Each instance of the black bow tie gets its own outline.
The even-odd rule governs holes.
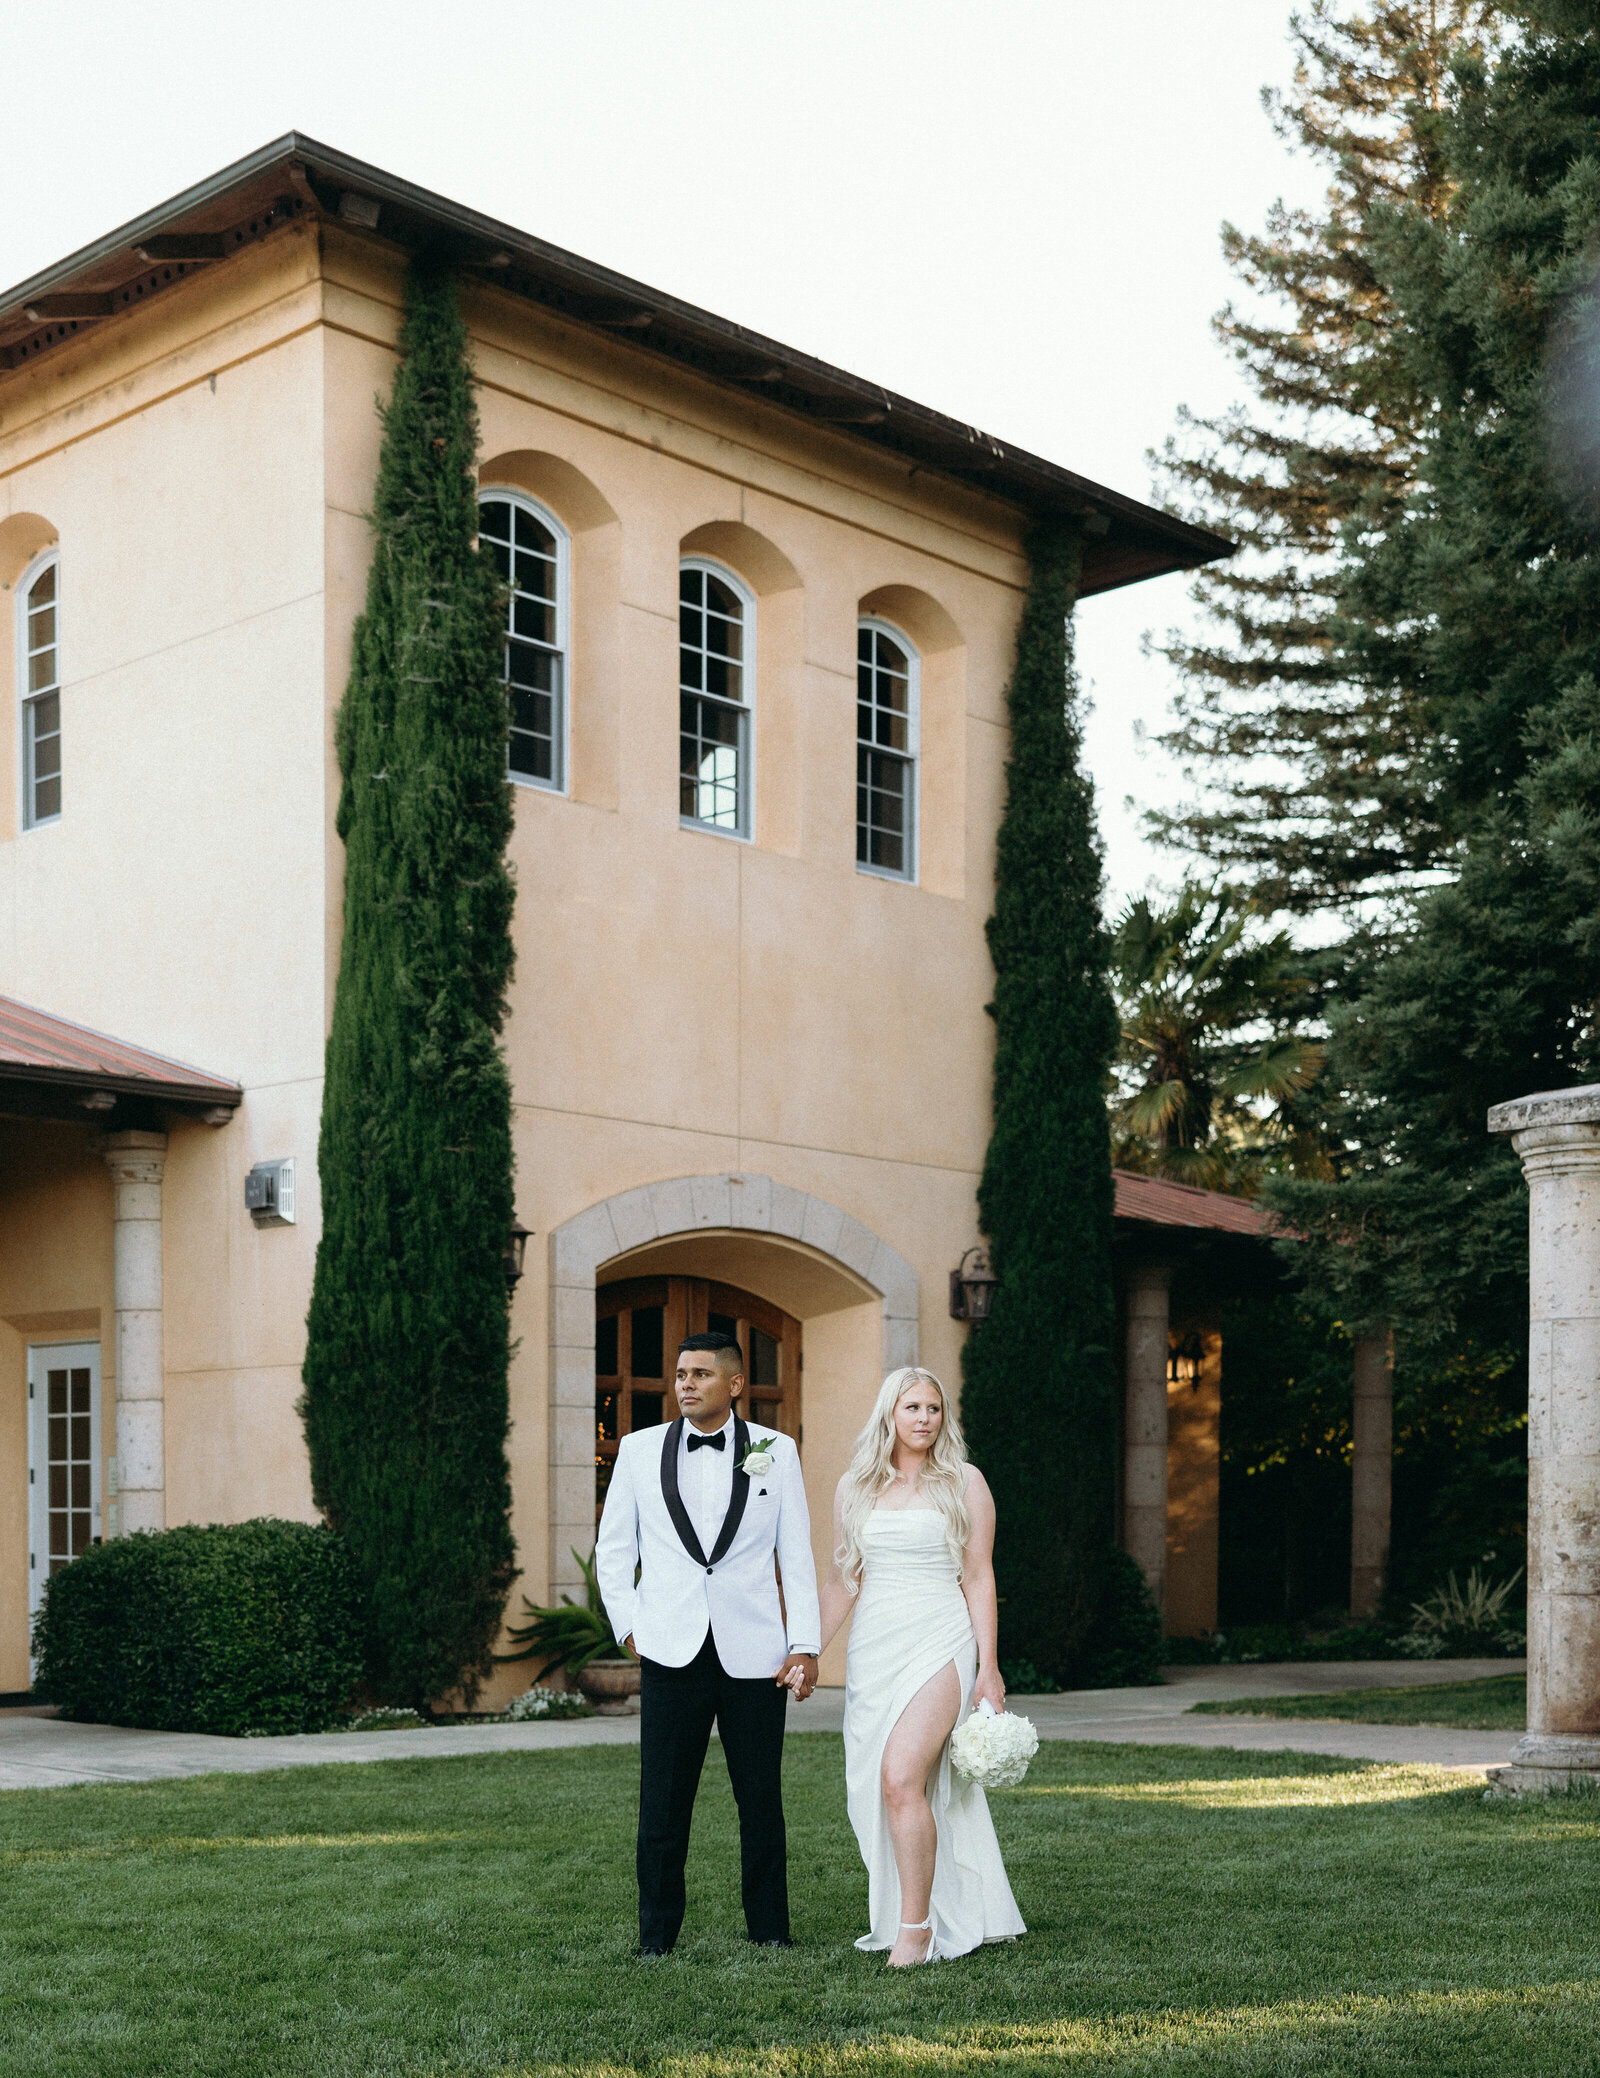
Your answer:
[[[712,1435],[691,1432],[688,1438],[688,1451],[691,1453],[702,1448],[711,1448],[720,1452],[724,1449],[726,1432],[720,1431]]]

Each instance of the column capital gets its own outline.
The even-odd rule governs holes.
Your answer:
[[[104,1135],[99,1146],[102,1156],[116,1181],[159,1185],[163,1178],[165,1157],[168,1143],[167,1134],[133,1130]]]
[[[1581,1170],[1600,1169],[1600,1084],[1535,1093],[1491,1107],[1486,1118],[1489,1133],[1508,1136],[1528,1172],[1560,1173],[1564,1169]]]

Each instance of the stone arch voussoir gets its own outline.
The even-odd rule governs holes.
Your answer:
[[[597,1272],[602,1265],[651,1243],[709,1230],[758,1232],[801,1244],[839,1263],[881,1296],[884,1371],[918,1361],[918,1274],[896,1250],[851,1215],[810,1193],[749,1172],[719,1172],[666,1180],[635,1188],[599,1202],[555,1228],[549,1237],[550,1293],[549,1441],[551,1594],[580,1585],[571,1550],[588,1551],[593,1541],[594,1303]]]

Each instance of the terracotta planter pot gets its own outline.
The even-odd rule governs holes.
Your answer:
[[[576,1685],[589,1700],[597,1714],[613,1715],[636,1714],[640,1708],[641,1668],[634,1660],[599,1660],[590,1662],[576,1677]]]

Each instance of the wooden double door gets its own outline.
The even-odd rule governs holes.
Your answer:
[[[801,1440],[801,1324],[773,1304],[741,1288],[703,1279],[658,1276],[600,1285],[596,1294],[596,1506],[602,1505],[621,1435],[673,1420],[678,1411],[671,1386],[680,1342],[690,1334],[717,1330],[735,1336],[744,1351],[747,1383],[737,1408],[749,1420]]]

